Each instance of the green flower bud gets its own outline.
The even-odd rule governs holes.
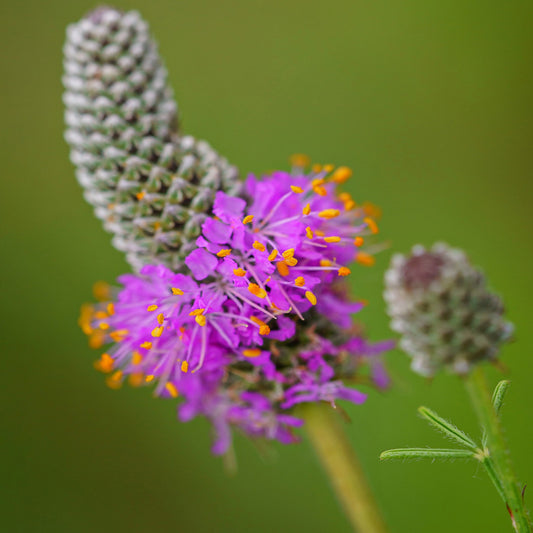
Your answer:
[[[431,376],[444,367],[457,374],[467,374],[475,363],[486,360],[490,361],[496,358],[500,345],[511,338],[513,326],[503,318],[504,307],[501,299],[487,289],[484,275],[472,266],[463,252],[443,244],[435,244],[429,251],[419,245],[413,248],[410,256],[395,255],[385,277],[386,288],[384,296],[388,306],[392,329],[401,334],[400,347],[411,356],[413,370],[425,376]]]
[[[90,13],[79,22],[68,27],[64,53],[65,119],[67,127],[65,137],[71,149],[71,159],[76,168],[76,176],[85,191],[84,196],[94,208],[96,216],[103,221],[105,229],[113,234],[113,245],[125,253],[129,263],[138,271],[144,264],[163,264],[175,270],[180,268],[184,258],[193,247],[206,214],[211,210],[215,194],[219,190],[238,195],[241,185],[236,168],[230,165],[205,142],[180,134],[178,130],[177,107],[167,80],[167,74],[145,23],[136,12],[124,13],[113,8],[103,7]]]

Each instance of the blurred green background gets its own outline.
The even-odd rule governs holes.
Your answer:
[[[121,7],[139,9],[150,23],[168,67],[187,132],[205,138],[245,172],[287,167],[292,152],[306,152],[317,162],[350,165],[355,171],[349,189],[357,200],[372,200],[383,207],[382,234],[394,250],[405,251],[414,243],[444,240],[466,249],[488,273],[492,286],[505,296],[509,317],[517,326],[517,342],[504,349],[503,359],[514,382],[503,414],[517,469],[523,481],[533,483],[533,428],[531,424],[533,369],[531,213],[532,209],[531,146],[533,75],[531,67],[533,2],[524,1],[330,0],[240,0],[134,0],[116,2]],[[236,437],[239,472],[228,478],[220,459],[210,456],[209,428],[202,420],[179,425],[172,402],[154,401],[146,389],[111,391],[92,367],[94,357],[76,323],[80,303],[91,299],[91,284],[98,279],[112,280],[128,268],[82,199],[63,139],[61,65],[65,27],[96,5],[89,0],[2,1],[0,18],[1,72],[1,182],[0,209],[3,381],[1,532],[236,532],[350,531],[307,442],[291,447],[275,446],[266,458],[245,438]],[[444,444],[416,415],[416,406],[425,403],[477,435],[478,429],[459,380],[443,374],[431,383],[410,373],[406,356],[395,351],[387,358],[396,385],[386,394],[371,393],[367,405],[347,408],[353,422],[346,427],[394,533],[468,531],[498,533],[510,530],[506,512],[482,471],[468,463],[378,463],[378,453],[386,447]],[[374,269],[357,268],[352,276],[354,293],[372,302],[361,315],[373,340],[390,336],[381,295],[381,282],[391,251],[381,254]],[[490,371],[494,384],[501,374]]]

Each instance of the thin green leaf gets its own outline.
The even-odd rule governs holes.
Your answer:
[[[474,442],[472,438],[448,421],[442,418],[435,412],[425,407],[421,406],[418,411],[432,426],[460,444],[474,450],[478,450],[478,445]]]
[[[493,393],[492,401],[496,414],[498,414],[503,404],[504,399],[507,391],[510,385],[510,381],[506,380],[501,380],[496,386]]]
[[[474,452],[463,449],[442,449],[420,448],[403,448],[399,449],[393,449],[385,451],[380,454],[380,460],[399,459],[415,459],[419,458],[436,459],[447,459],[470,458],[474,458]]]

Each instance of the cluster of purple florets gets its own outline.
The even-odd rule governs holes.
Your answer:
[[[260,180],[251,175],[246,182],[244,199],[217,192],[212,214],[204,223],[194,251],[186,258],[184,270],[178,274],[161,265],[145,266],[138,275],[130,274],[118,278],[123,287],[112,300],[84,310],[81,323],[95,347],[110,345],[95,365],[108,374],[108,385],[118,387],[127,376],[131,385],[153,384],[156,396],[183,398],[178,411],[181,421],[203,414],[212,422],[216,435],[213,452],[223,454],[231,443],[231,425],[238,427],[248,434],[288,443],[296,440],[291,429],[303,423],[290,412],[295,405],[306,402],[345,400],[362,404],[366,394],[345,385],[345,380],[366,380],[383,387],[388,382],[378,356],[389,347],[389,342],[370,346],[352,326],[350,315],[362,309],[363,303],[350,301],[344,277],[350,274],[348,263],[372,264],[372,256],[361,250],[366,235],[378,232],[375,220],[346,193],[337,194],[336,187],[350,176],[350,170],[342,166],[335,171],[322,167],[310,175],[276,172]],[[369,370],[363,378],[362,368]]]

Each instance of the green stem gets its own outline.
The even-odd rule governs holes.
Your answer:
[[[386,533],[387,529],[379,511],[358,460],[333,409],[328,404],[310,403],[300,406],[299,415],[305,419],[307,431],[311,441],[329,477],[331,483],[355,531],[362,533]]]
[[[489,465],[493,471],[491,478],[505,501],[514,528],[517,533],[531,533],[531,527],[523,501],[519,485],[514,473],[504,437],[500,420],[494,408],[485,375],[482,367],[478,365],[465,380],[465,384],[479,421],[485,433],[489,455],[492,460]],[[499,479],[499,487],[495,479]]]

